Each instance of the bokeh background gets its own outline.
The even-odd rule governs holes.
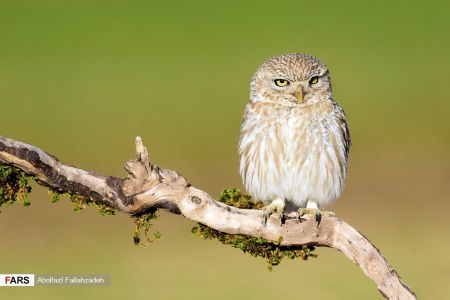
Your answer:
[[[257,66],[271,56],[287,52],[305,52],[319,57],[328,64],[332,74],[334,97],[345,109],[349,120],[353,141],[350,157],[348,184],[344,194],[331,209],[366,235],[374,243],[422,299],[449,299],[450,265],[449,213],[450,183],[450,109],[449,84],[450,50],[448,1],[329,1],[159,1],[50,1],[0,0],[0,135],[37,145],[68,163],[106,175],[124,176],[123,163],[134,156],[134,137],[140,135],[149,149],[152,161],[163,167],[179,171],[196,186],[216,196],[224,187],[240,187],[237,148],[241,115],[248,100],[249,81]],[[60,287],[0,288],[0,299],[124,299],[281,299],[285,298],[332,299],[381,299],[375,285],[352,263],[339,252],[329,249],[319,249],[320,258],[308,261],[284,261],[270,273],[264,262],[214,241],[205,241],[191,235],[192,222],[163,212],[153,228],[162,232],[162,239],[145,249],[132,245],[133,222],[126,216],[101,217],[92,208],[75,214],[68,200],[51,204],[46,190],[35,185],[30,208],[15,206],[3,208],[0,217],[0,273],[71,274],[111,274],[112,284],[106,287]]]

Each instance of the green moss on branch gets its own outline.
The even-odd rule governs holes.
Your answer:
[[[11,165],[0,164],[0,206],[7,206],[17,202],[21,203],[24,206],[28,206],[31,204],[28,198],[28,195],[31,191],[31,186],[29,185],[31,181],[34,177],[24,172],[18,168]]]
[[[92,198],[88,197],[84,197],[75,193],[69,192],[60,192],[53,189],[49,189],[48,193],[50,197],[52,203],[60,202],[61,197],[65,196],[71,201],[73,205],[73,209],[75,212],[79,212],[88,206],[96,208],[99,214],[105,216],[115,215],[115,209],[110,206],[106,204],[102,203],[95,202]]]
[[[255,257],[261,257],[265,259],[268,265],[269,270],[272,270],[272,267],[278,265],[284,257],[292,259],[299,258],[306,260],[312,257],[317,257],[317,253],[314,253],[315,247],[306,245],[299,247],[291,247],[281,246],[281,238],[275,242],[271,242],[262,238],[257,238],[249,236],[224,233],[210,228],[202,224],[198,224],[192,229],[192,233],[204,239],[216,239],[225,244],[241,250],[245,253],[248,253]],[[239,189],[234,188],[223,190],[218,200],[228,205],[240,208],[251,209],[258,209],[263,207],[262,202],[253,202],[250,196],[242,194]]]
[[[161,237],[161,235],[158,231],[153,234],[153,240],[148,236],[149,230],[152,225],[152,221],[158,218],[157,210],[139,215],[133,216],[134,222],[136,226],[133,236],[133,241],[136,246],[141,246],[145,247],[149,244],[153,242]],[[146,239],[147,243],[142,243],[141,238],[143,234]]]
[[[92,198],[88,197],[84,197],[70,192],[65,194],[70,200],[72,202],[74,211],[79,212],[83,209],[89,206],[96,208],[99,214],[105,216],[115,215],[115,210],[107,204],[95,202]],[[55,191],[52,191],[52,196],[51,194],[52,202],[56,202],[59,200],[59,196],[55,196]]]
[[[223,203],[227,205],[242,209],[260,209],[264,206],[262,202],[254,202],[249,195],[243,194],[239,189],[235,188],[225,188],[221,193],[219,197],[218,201]]]

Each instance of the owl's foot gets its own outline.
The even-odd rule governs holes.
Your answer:
[[[284,220],[284,214],[283,216],[285,205],[285,201],[281,199],[274,199],[270,204],[265,206],[262,208],[264,212],[263,217],[264,218],[263,223],[264,227],[267,223],[268,218],[274,213],[276,213],[279,217],[280,226],[283,224]]]
[[[310,217],[310,218],[314,218],[314,219],[317,224],[318,227],[321,221],[323,215],[324,216],[335,216],[335,213],[330,211],[321,211],[317,208],[313,207],[307,207],[305,208],[299,208],[297,212],[298,213],[298,217],[301,221],[303,215],[304,216],[306,215]]]

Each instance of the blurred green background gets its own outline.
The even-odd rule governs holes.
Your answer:
[[[224,2],[192,1],[34,1],[0,0],[0,134],[40,146],[65,162],[106,175],[124,176],[123,163],[134,156],[134,136],[141,135],[154,163],[181,172],[194,184],[215,196],[225,187],[241,186],[238,170],[237,146],[241,114],[248,100],[250,78],[258,65],[271,56],[288,52],[312,53],[327,63],[332,73],[334,98],[344,107],[349,120],[353,141],[350,157],[348,184],[344,194],[331,209],[366,235],[374,243],[421,299],[445,299],[450,278],[449,200],[450,196],[450,109],[449,84],[450,50],[448,1],[380,1],[365,3],[358,1],[232,1]],[[162,232],[162,239],[147,248],[134,247],[132,243],[133,222],[126,216],[101,217],[92,208],[75,214],[67,200],[51,205],[45,189],[35,186],[29,208],[14,206],[2,209],[0,216],[0,273],[71,274],[111,274],[112,284],[106,287],[60,287],[0,288],[0,299],[79,299],[83,297],[102,299],[136,298],[143,299],[272,299],[276,298],[343,299],[381,299],[375,285],[351,262],[335,250],[319,249],[320,258],[308,261],[285,261],[272,272],[267,272],[265,262],[214,241],[204,241],[189,234],[193,224],[182,217],[162,213],[154,228]]]

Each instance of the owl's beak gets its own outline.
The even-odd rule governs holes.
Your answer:
[[[293,95],[294,95],[298,102],[302,103],[304,98],[304,93],[303,89],[299,88],[299,89],[295,91]]]

